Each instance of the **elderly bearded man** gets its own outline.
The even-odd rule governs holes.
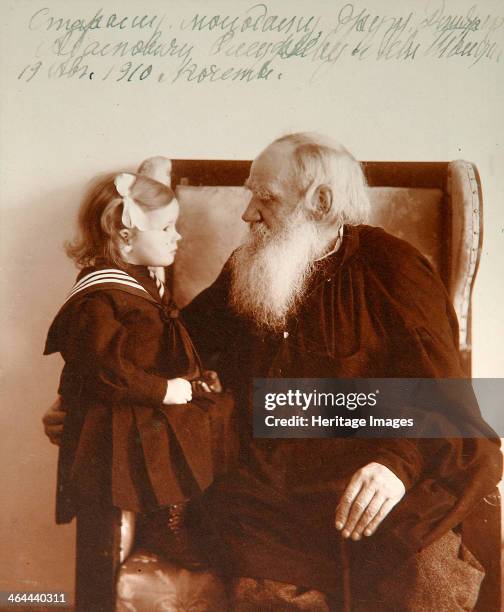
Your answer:
[[[233,253],[218,279],[183,311],[195,341],[204,355],[218,357],[216,368],[235,390],[238,405],[242,407],[240,468],[212,488],[206,503],[216,536],[219,560],[226,573],[235,577],[233,609],[338,609],[341,599],[340,539],[349,537],[352,583],[352,609],[468,610],[474,605],[481,576],[452,531],[475,502],[492,490],[502,474],[498,445],[488,440],[360,440],[352,438],[305,440],[253,440],[250,386],[254,377],[318,378],[369,377],[462,377],[457,348],[457,322],[443,286],[427,261],[413,247],[379,229],[363,225],[369,205],[361,166],[342,146],[315,134],[293,134],[275,141],[254,161],[246,185],[253,195],[242,219],[251,226],[248,241]]]
[[[321,378],[368,377],[456,378],[462,376],[457,347],[457,322],[443,285],[427,261],[413,247],[377,228],[363,225],[369,205],[361,166],[341,145],[315,134],[293,134],[275,141],[254,161],[246,185],[253,195],[243,217],[250,227],[249,239],[235,251],[215,282],[182,311],[198,348],[236,394],[240,415],[241,452],[238,467],[210,489],[203,503],[213,537],[209,546],[214,563],[230,578],[231,610],[340,610],[343,604],[341,545],[346,538],[350,564],[352,610],[468,610],[474,607],[482,574],[479,566],[452,530],[484,495],[491,491],[501,476],[501,458],[497,443],[488,439],[366,440],[353,438],[264,440],[252,438],[251,384],[254,377]],[[476,414],[472,417],[475,428],[492,435]]]

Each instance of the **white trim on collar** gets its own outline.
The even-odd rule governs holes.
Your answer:
[[[87,274],[74,285],[65,302],[72,298],[78,293],[92,286],[99,284],[111,283],[123,285],[134,288],[150,295],[140,283],[134,278],[125,272],[117,269],[104,269]]]
[[[338,236],[336,240],[335,246],[327,253],[321,257],[315,260],[315,261],[319,262],[335,253],[340,248],[342,243],[344,230],[344,226],[341,226],[338,231]]]

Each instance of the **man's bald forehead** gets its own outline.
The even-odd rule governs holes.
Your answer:
[[[263,156],[268,155],[272,153],[279,152],[282,156],[286,158],[286,162],[290,158],[292,158],[295,151],[295,147],[292,143],[287,141],[283,142],[274,141],[264,148],[255,159],[256,160]]]
[[[295,147],[290,142],[273,142],[264,149],[254,160],[251,170],[251,178],[253,174],[260,175],[272,173],[275,179],[281,182],[287,181],[291,181],[295,178],[294,157]]]

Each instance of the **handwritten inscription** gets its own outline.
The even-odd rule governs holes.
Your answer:
[[[26,26],[33,41],[33,60],[19,68],[18,79],[25,82],[46,78],[125,82],[155,81],[173,85],[180,83],[228,82],[243,83],[298,78],[301,65],[309,80],[328,78],[332,69],[344,61],[361,62],[394,62],[459,61],[470,69],[484,62],[500,62],[502,58],[504,15],[492,15],[475,5],[465,12],[457,11],[457,1],[440,0],[439,4],[398,14],[373,12],[358,3],[334,2],[325,14],[277,14],[265,3],[256,3],[235,14],[193,13],[178,19],[166,13],[137,15],[110,13],[103,8],[87,16],[57,14],[46,6],[39,7],[29,15]]]

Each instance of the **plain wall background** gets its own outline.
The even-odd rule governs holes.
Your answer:
[[[462,59],[406,62],[342,59],[324,78],[310,84],[313,66],[306,62],[285,62],[284,78],[252,83],[160,84],[150,81],[125,83],[33,79],[29,84],[16,79],[23,65],[32,60],[39,34],[27,31],[26,21],[36,9],[49,6],[53,14],[90,17],[101,5],[106,13],[137,14],[165,11],[173,25],[195,13],[241,13],[254,2],[162,1],[23,1],[2,1],[0,136],[2,309],[2,465],[0,590],[73,590],[73,526],[57,527],[53,523],[56,451],[42,435],[41,416],[54,397],[61,365],[60,357],[41,358],[48,326],[73,281],[75,271],[62,252],[61,243],[71,236],[75,213],[86,182],[98,172],[119,169],[134,169],[142,159],[155,154],[184,158],[252,159],[271,139],[291,130],[308,129],[328,133],[344,143],[360,160],[448,160],[462,158],[475,162],[480,170],[484,195],[484,249],[473,298],[473,357],[475,377],[502,377],[504,332],[502,323],[504,247],[503,97],[504,91],[503,62],[481,62],[470,69]],[[273,2],[269,5],[272,13],[334,16],[343,2]],[[357,6],[373,12],[425,12],[435,2],[374,0]],[[480,2],[478,11],[503,16],[502,0]],[[454,0],[446,2],[446,12],[465,13],[474,1]],[[193,37],[202,54],[216,36],[200,31]],[[493,37],[504,45],[502,27]]]

